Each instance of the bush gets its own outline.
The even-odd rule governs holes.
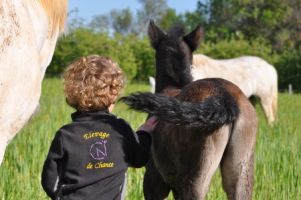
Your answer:
[[[202,44],[197,52],[201,53],[216,59],[224,59],[233,58],[246,55],[262,57],[261,58],[272,64],[276,63],[278,59],[277,55],[272,53],[272,48],[266,41],[262,39],[258,39],[254,40],[250,43],[250,42],[241,38],[239,39],[232,39],[234,38],[227,40],[223,40],[216,43],[204,43]]]
[[[289,84],[292,84],[293,88],[293,90],[301,91],[301,50],[296,50],[292,52],[288,52],[284,53],[276,64],[277,72],[278,70],[279,82],[279,88],[283,89],[287,89]]]
[[[138,40],[134,38],[132,40],[131,38],[132,44],[132,50],[136,58],[137,70],[136,76],[134,78],[135,81],[141,82],[148,82],[148,77],[150,76],[154,76],[155,74],[155,53],[151,46],[150,47],[149,39],[145,38]]]
[[[75,60],[82,56],[86,56],[92,54],[97,54],[100,52],[96,50],[100,47],[103,49],[107,46],[103,44],[109,43],[109,36],[102,34],[103,35],[98,35],[87,29],[76,29],[76,30],[63,37],[58,41],[54,55],[51,63],[47,70],[47,75],[59,75],[64,71],[65,67]]]
[[[78,28],[59,40],[51,64],[47,70],[47,75],[60,75],[69,64],[79,57],[94,54],[98,54],[104,56],[108,56],[117,61],[125,73],[129,82],[133,81],[148,82],[148,76],[154,76],[155,72],[155,55],[154,51],[151,47],[147,38],[140,38],[134,35],[124,36],[117,34],[113,36],[103,33],[96,33],[86,28]],[[232,58],[245,55],[251,55],[260,57],[272,64],[276,66],[278,73],[280,89],[286,89],[288,84],[292,84],[295,90],[301,90],[301,51],[286,52],[280,56],[272,52],[272,47],[264,39],[257,39],[250,42],[242,38],[236,39],[232,39],[226,40],[222,40],[216,43],[204,42],[196,52],[201,53],[217,59],[221,59]]]
[[[112,59],[116,61],[123,70],[127,76],[128,80],[132,80],[136,76],[137,68],[135,57],[128,42],[124,38],[119,35],[115,35],[114,37],[110,37],[106,34],[97,34],[88,29],[80,28],[82,29],[77,29],[61,39],[58,43],[51,64],[47,70],[47,75],[54,75],[56,76],[62,73],[66,67],[72,62],[80,57],[89,55],[94,54],[111,57]]]
[[[124,71],[127,77],[128,82],[131,82],[136,75],[137,73],[137,68],[136,59],[131,47],[131,46],[126,37],[124,37],[118,34],[108,42],[105,44],[106,46],[105,50],[100,47],[98,50],[100,55],[106,55],[117,61],[122,70]]]

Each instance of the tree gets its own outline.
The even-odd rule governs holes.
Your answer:
[[[79,28],[73,31],[72,31],[58,42],[51,64],[47,70],[47,75],[59,75],[63,71],[65,67],[76,59],[80,57],[89,55],[94,54],[111,57],[113,60],[117,61],[122,70],[124,71],[127,76],[128,80],[132,80],[136,76],[137,70],[137,66],[134,53],[131,48],[131,44],[128,42],[127,38],[118,34],[111,36],[105,33],[97,33],[89,29],[85,28]]]
[[[108,33],[119,33],[125,35],[129,34],[131,32],[133,23],[133,17],[131,12],[129,8],[125,9],[119,10],[113,10],[108,14],[95,16],[92,20],[89,26],[93,31],[103,33],[103,32]]]
[[[204,10],[203,4],[199,2],[197,4],[197,8],[195,12],[187,12],[183,15],[182,16],[182,20],[184,25],[187,30],[191,30],[195,28],[197,25],[202,24],[203,24],[204,27],[206,23],[206,12]]]
[[[132,29],[133,17],[131,12],[129,8],[121,10],[112,10],[110,14],[112,22],[112,26],[115,32],[121,33],[121,34],[125,35],[130,33]]]
[[[289,17],[291,10],[287,2],[282,0],[272,0],[268,1],[256,0],[246,0],[244,1],[232,0],[232,6],[234,9],[235,15],[231,18],[235,20],[232,28],[237,29],[239,28],[244,34],[248,38],[252,39],[260,36],[261,35],[267,38],[273,37],[276,31],[281,24],[285,23]]]
[[[165,13],[162,17],[158,23],[161,28],[165,30],[166,30],[171,27],[177,23],[180,23],[178,22],[182,21],[180,16],[177,15],[175,10],[170,8],[168,8]]]
[[[150,19],[152,19],[159,22],[162,19],[166,12],[168,8],[166,0],[137,0],[141,3],[142,7],[141,9],[137,11],[137,20],[135,29],[136,33],[145,33],[145,29],[146,25]]]
[[[287,89],[288,85],[291,84],[293,85],[293,89],[300,92],[301,90],[301,50],[295,50],[286,52],[282,55],[282,59],[277,63],[276,62],[276,67],[278,72],[279,78],[279,87],[282,89]]]
[[[71,31],[76,30],[74,29],[80,28],[85,26],[85,20],[82,18],[78,17],[78,9],[76,9],[78,8],[74,9],[68,12],[68,18],[70,19],[68,23],[68,30]]]
[[[90,23],[89,26],[93,31],[101,33],[109,33],[110,29],[110,20],[108,16],[106,15],[98,15],[94,17]]]
[[[286,1],[280,0],[243,0],[245,1],[237,0],[208,0],[209,14],[209,18],[210,30],[215,29],[216,36],[222,39],[228,38],[237,35],[237,33],[242,33],[244,37],[250,41],[256,38],[261,38],[268,39],[273,46],[273,49],[277,51],[282,51],[286,48],[293,46],[292,43],[293,36],[297,32],[293,33],[291,27],[295,27],[301,21],[297,22],[292,18],[296,18],[296,14],[292,13],[300,13],[300,0],[290,0]],[[295,25],[288,25],[293,24]]]
[[[286,30],[288,30],[289,40],[283,41],[282,41],[285,45],[288,41],[290,43],[286,45],[288,45],[292,48],[290,49],[297,49],[301,50],[301,0],[290,0],[290,6],[292,10],[291,9],[291,14],[284,26],[285,26]]]

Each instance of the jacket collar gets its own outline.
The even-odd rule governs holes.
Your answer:
[[[99,119],[106,116],[111,116],[111,115],[107,109],[105,110],[104,110],[93,112],[85,112],[77,111],[71,114],[71,117],[73,121],[83,121]]]

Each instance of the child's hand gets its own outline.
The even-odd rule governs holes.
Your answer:
[[[154,116],[151,117],[145,121],[145,123],[140,126],[138,130],[140,130],[145,131],[150,133],[153,132],[154,128],[156,127],[157,123],[158,122],[156,117]]]

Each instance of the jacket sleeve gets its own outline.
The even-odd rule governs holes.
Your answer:
[[[124,121],[122,130],[127,144],[125,147],[126,159],[130,167],[139,168],[145,166],[149,159],[150,150],[152,141],[151,135],[148,132],[144,131],[138,131],[135,133],[128,124]]]
[[[60,165],[61,161],[63,157],[63,152],[62,137],[60,131],[58,131],[55,137],[52,142],[49,152],[43,166],[41,183],[43,188],[47,194],[51,199],[55,199],[57,191],[58,181],[59,183]]]

